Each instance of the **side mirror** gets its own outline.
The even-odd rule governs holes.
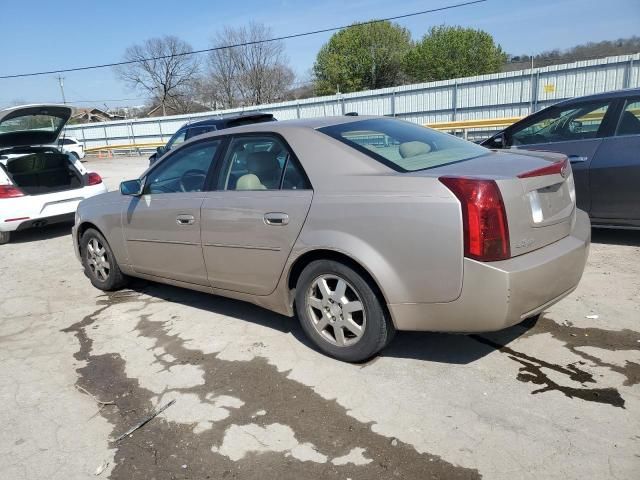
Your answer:
[[[164,146],[161,146],[156,148],[156,151],[158,158],[164,154],[165,148]]]
[[[120,187],[120,193],[123,195],[134,196],[138,196],[142,195],[143,191],[143,183],[140,179],[132,180],[121,182]]]

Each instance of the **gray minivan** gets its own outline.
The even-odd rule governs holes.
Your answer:
[[[572,165],[576,185],[577,207],[589,213],[593,226],[607,226],[623,228],[640,228],[640,89],[628,89],[572,99],[561,102],[531,115],[484,141],[482,145],[492,149],[511,148],[560,152],[567,155]]]

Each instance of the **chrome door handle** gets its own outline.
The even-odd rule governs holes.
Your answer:
[[[289,224],[289,218],[288,214],[279,212],[273,212],[271,213],[266,213],[264,216],[264,221],[267,225],[278,226],[283,226]]]
[[[583,163],[588,161],[588,157],[587,156],[571,155],[567,157],[569,158],[570,163]]]
[[[176,221],[178,225],[182,226],[187,225],[191,225],[195,223],[195,218],[193,215],[181,214],[176,217]]]

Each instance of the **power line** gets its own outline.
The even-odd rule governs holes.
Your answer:
[[[180,56],[186,56],[233,48],[252,45],[262,43],[266,43],[296,38],[330,32],[339,30],[353,26],[366,25],[401,19],[416,16],[443,11],[486,2],[487,0],[474,0],[432,9],[363,22],[311,31],[287,35],[264,40],[259,40],[192,51],[174,54],[127,61],[109,63],[96,65],[38,72],[4,75],[0,76],[0,79],[7,79],[73,72],[112,67],[138,63],[143,61],[158,60]]]

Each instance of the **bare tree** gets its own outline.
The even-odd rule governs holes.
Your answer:
[[[208,55],[208,77],[205,82],[209,85],[210,95],[216,95],[218,103],[223,107],[230,108],[240,105],[254,105],[281,100],[290,88],[295,77],[293,71],[289,68],[282,41],[267,42],[273,35],[271,29],[261,24],[252,23],[247,27],[235,28],[225,27],[212,41],[212,47],[217,48]],[[222,47],[239,44],[243,45],[231,48]]]
[[[188,108],[189,102],[187,97],[199,70],[199,64],[194,55],[184,55],[192,49],[190,45],[174,36],[147,39],[142,45],[134,45],[125,49],[124,60],[133,63],[116,67],[116,74],[134,89],[145,91],[160,104],[163,115],[166,115],[167,105],[178,111]]]

